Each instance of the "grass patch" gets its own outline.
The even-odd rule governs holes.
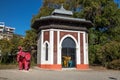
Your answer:
[[[0,69],[17,69],[18,67],[18,65],[16,64],[0,64]]]
[[[107,70],[105,67],[101,66],[90,66],[91,69],[96,70]]]
[[[18,63],[14,64],[0,64],[0,70],[3,69],[18,69]],[[38,65],[34,63],[33,65],[31,62],[30,68],[35,68],[33,67]]]

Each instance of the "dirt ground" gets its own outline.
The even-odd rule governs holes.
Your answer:
[[[92,68],[89,70],[82,70],[68,69],[64,69],[60,71],[54,70],[49,70],[41,69],[37,67],[35,67],[33,68],[28,71],[21,70],[23,71],[16,69],[4,69],[0,70],[0,80],[120,80],[120,71],[111,70],[107,70],[101,67],[101,69],[99,68],[98,70],[98,67],[94,67],[94,69]]]

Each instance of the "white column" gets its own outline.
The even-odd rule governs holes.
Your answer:
[[[41,64],[44,64],[45,59],[44,56],[44,48],[43,44],[44,46],[43,42],[44,36],[43,37],[44,33],[43,35],[44,31],[42,29],[41,34],[41,42],[40,46],[41,50],[40,48],[40,53],[39,54],[41,55],[40,60],[41,58],[40,62],[41,60]]]
[[[86,47],[86,64],[89,64],[88,55],[88,33],[86,33],[86,40],[87,38]]]
[[[78,32],[78,45],[76,49],[76,64],[80,64],[81,63],[80,58],[80,32]]]
[[[84,48],[83,46],[84,50],[84,64],[87,64],[88,60],[87,62],[88,57],[86,49],[87,49],[86,44],[86,39],[85,35],[86,33],[84,31],[83,36],[83,42],[84,46],[83,44]]]
[[[54,33],[53,29],[50,29],[50,36],[49,34],[50,38],[50,53],[49,54],[50,64],[53,64],[53,59],[54,61],[53,56],[53,51],[54,45],[53,47],[54,43],[53,44],[54,40],[54,36],[53,31]]]
[[[60,45],[61,47],[60,42],[60,31],[57,31],[57,41],[58,39],[57,44],[57,64],[61,64],[61,50]]]
[[[41,35],[39,35],[39,37],[37,41],[37,64],[40,64],[40,57],[41,59],[40,54],[40,50],[41,52],[40,48],[41,50],[40,46],[41,41],[40,43],[41,39],[40,41],[41,38]],[[40,31],[39,33],[41,33]]]

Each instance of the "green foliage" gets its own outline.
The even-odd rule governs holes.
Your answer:
[[[109,33],[110,35],[111,40],[114,40],[120,42],[120,35],[119,37],[120,33],[120,25],[116,26],[115,28],[111,28]]]
[[[90,56],[89,61],[91,65],[97,64],[98,65],[99,64],[100,66],[101,62],[99,59],[99,55],[97,53],[98,49],[102,47],[99,45],[90,45],[89,48],[89,58]]]
[[[23,38],[14,34],[12,39],[8,40],[10,41],[10,54],[16,54],[18,50],[18,46],[20,46],[22,42]]]
[[[22,40],[22,44],[21,44],[24,48],[29,50],[31,46],[36,45],[36,41],[37,35],[36,30],[32,29],[31,30],[27,30],[26,33],[26,35],[24,39]]]
[[[46,16],[50,15],[53,9],[51,8],[46,7],[42,7],[40,10],[40,12],[36,15],[34,15],[31,21],[31,24],[34,23],[35,20],[40,18],[42,16]]]
[[[0,42],[0,46],[1,54],[6,54],[10,52],[10,41],[9,41],[5,39],[1,39]]]
[[[15,57],[18,50],[17,47],[20,45],[22,38],[16,35],[13,35],[13,38],[9,40],[5,39],[1,39],[0,42],[0,47],[1,53],[0,51],[1,56],[0,59],[0,63],[15,63],[16,61],[16,57]]]
[[[116,41],[112,41],[108,43],[107,43],[103,46],[97,51],[97,55],[99,56],[100,62],[102,59],[102,64],[105,66],[110,62],[114,60],[120,59],[120,43]]]
[[[120,59],[116,60],[114,60],[107,65],[107,68],[110,69],[120,70]]]

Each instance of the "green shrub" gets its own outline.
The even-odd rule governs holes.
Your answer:
[[[110,69],[120,70],[120,59],[116,60],[114,60],[107,65],[107,68]]]

